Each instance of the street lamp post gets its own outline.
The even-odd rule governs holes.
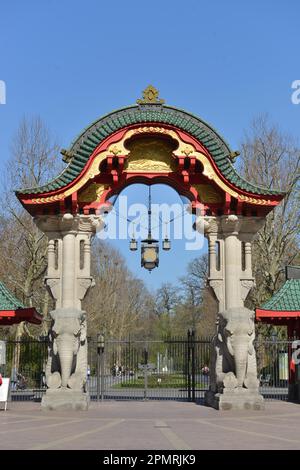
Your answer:
[[[104,395],[104,352],[105,342],[104,335],[102,334],[98,334],[97,337],[97,400],[99,403],[100,395],[101,393],[101,401],[103,401]]]

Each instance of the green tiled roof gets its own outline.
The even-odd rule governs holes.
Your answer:
[[[275,293],[271,299],[263,304],[261,308],[262,310],[281,311],[300,311],[300,279],[291,279],[286,281],[284,285]]]
[[[272,190],[260,187],[248,182],[239,175],[232,164],[230,157],[231,151],[228,145],[217,133],[213,128],[199,118],[187,112],[171,106],[152,104],[147,105],[135,105],[114,111],[95,121],[80,134],[71,145],[68,151],[72,156],[66,168],[52,181],[40,187],[20,190],[15,193],[20,194],[37,194],[54,191],[65,186],[75,179],[83,169],[95,148],[106,138],[111,134],[129,125],[146,123],[149,122],[173,125],[189,133],[201,142],[210,152],[217,166],[226,179],[235,186],[248,192],[255,194],[267,195],[284,194],[276,190]]]
[[[0,282],[0,311],[15,310],[19,308],[25,308],[23,304],[18,299],[14,297],[6,287]]]

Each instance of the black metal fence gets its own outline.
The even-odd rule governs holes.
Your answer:
[[[187,336],[155,341],[137,340],[106,340],[104,344],[104,353],[95,339],[89,339],[87,380],[89,392],[92,400],[115,399],[119,400],[138,399],[177,400],[197,401],[203,399],[205,391],[209,389],[209,371],[211,338],[198,338],[190,331]],[[11,378],[10,395],[11,400],[31,400],[40,401],[46,390],[45,377],[45,369],[47,357],[47,342],[34,340],[6,341],[6,364],[0,367],[2,375]],[[293,349],[293,341],[271,341],[266,340],[255,343],[257,358],[260,390],[266,399],[288,400],[289,362]]]
[[[185,337],[180,337],[157,341],[136,341],[126,340],[120,341],[108,340],[105,344],[104,352],[99,351],[101,359],[98,359],[96,339],[89,342],[89,371],[88,386],[91,399],[151,399],[188,400],[193,401],[204,396],[205,391],[209,388],[209,376],[208,371],[211,338],[203,339],[196,339],[192,331]]]
[[[294,340],[274,340],[262,340],[260,341],[256,341],[255,345],[257,360],[258,377],[260,381],[260,391],[263,395],[265,399],[274,399],[287,401],[289,393],[288,389],[289,387],[290,366],[289,362],[294,350]]]
[[[6,361],[5,365],[0,365],[0,371],[4,377],[10,377],[10,398],[12,401],[19,400],[29,400],[40,401],[46,389],[45,378],[45,369],[47,358],[47,343],[45,340],[41,341],[28,339],[19,341],[6,341]]]

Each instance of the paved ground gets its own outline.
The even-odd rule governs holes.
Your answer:
[[[92,403],[88,412],[42,412],[39,404],[30,402],[11,402],[6,412],[0,410],[0,449],[112,449],[144,449],[148,450],[155,449],[258,449],[300,449],[300,405],[283,402],[267,402],[265,411],[222,412],[192,403],[169,401],[108,401],[103,403]]]

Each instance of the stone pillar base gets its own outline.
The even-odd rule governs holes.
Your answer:
[[[90,401],[88,393],[83,392],[66,388],[62,388],[60,389],[48,389],[45,395],[43,396],[41,405],[43,410],[49,411],[58,410],[87,410],[89,405],[89,401]]]
[[[221,410],[265,410],[265,405],[263,397],[257,391],[253,391],[246,389],[237,389],[230,389],[228,390],[224,389],[223,393],[215,393],[211,391],[207,391],[205,395],[205,404],[216,409]]]

